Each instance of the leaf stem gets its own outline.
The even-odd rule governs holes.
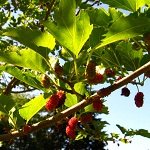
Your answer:
[[[78,83],[79,80],[78,73],[78,69],[77,65],[76,56],[74,56],[74,66],[76,77]]]

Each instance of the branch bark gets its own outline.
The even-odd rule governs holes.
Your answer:
[[[66,117],[67,117],[72,114],[85,107],[92,103],[92,99],[95,97],[99,96],[102,97],[102,95],[98,95],[96,92],[95,94],[91,96],[87,99],[85,99],[73,106],[65,110],[54,116],[50,117],[47,119],[43,121],[36,123],[31,126],[31,132],[37,131],[47,126],[49,126],[60,121]],[[132,73],[126,77],[123,78],[117,82],[116,82],[112,85],[107,87],[107,89],[111,92],[112,92],[125,85],[130,82],[137,77],[146,72],[149,70],[150,70],[150,62],[147,63]],[[17,131],[15,131],[9,134],[6,134],[0,135],[0,141],[7,141],[17,137],[20,137],[25,135],[23,131],[21,130]]]

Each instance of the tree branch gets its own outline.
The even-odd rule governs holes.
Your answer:
[[[73,106],[65,110],[54,116],[50,117],[47,119],[43,121],[36,123],[31,126],[31,132],[37,131],[47,126],[49,126],[60,121],[64,118],[67,117],[72,114],[83,108],[88,105],[92,103],[92,99],[95,97],[99,96],[102,97],[102,95],[95,94],[86,99],[85,99]],[[146,72],[149,70],[150,70],[150,62],[148,62],[148,63],[144,65],[126,77],[123,78],[117,82],[116,82],[112,85],[107,87],[107,89],[111,92],[112,92],[121,87],[125,85],[130,82],[137,77]],[[15,131],[9,134],[6,134],[0,135],[0,141],[7,141],[17,137],[20,137],[25,135],[23,131],[21,130],[17,131]]]
[[[4,89],[3,94],[7,95],[11,93],[12,89],[12,87],[13,89],[15,85],[18,84],[19,80],[17,78],[13,77],[11,81],[9,83],[5,90]]]
[[[44,19],[46,21],[47,20],[51,10],[55,2],[55,0],[53,0],[49,5],[46,15]],[[44,26],[42,25],[41,31],[43,32],[44,30]]]

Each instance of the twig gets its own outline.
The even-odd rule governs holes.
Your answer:
[[[44,19],[46,21],[47,20],[51,10],[55,2],[55,0],[53,0],[49,5],[47,12]],[[41,30],[43,33],[44,29],[44,26],[42,25]]]
[[[17,83],[18,85],[19,80],[17,78],[13,77],[11,81],[9,83],[7,87],[4,91],[3,94],[7,95],[11,93],[12,89],[13,88],[14,88]]]
[[[63,111],[58,114],[47,119],[43,121],[36,123],[31,126],[31,132],[37,131],[47,126],[49,126],[55,123],[56,123],[64,118],[65,118],[81,109],[88,105],[92,103],[92,99],[97,96],[102,97],[102,95],[99,95],[95,94],[86,99],[85,99],[73,106]],[[111,92],[112,92],[121,87],[132,81],[134,79],[142,74],[147,71],[150,70],[150,62],[148,62],[148,63],[144,65],[126,77],[123,78],[114,84],[110,86],[107,87],[107,89]],[[20,131],[15,131],[9,134],[6,134],[0,135],[0,141],[7,141],[17,137],[20,137],[25,135],[22,130],[18,130]]]
[[[30,92],[37,89],[34,89],[36,88],[32,89],[29,89],[21,91],[11,91],[11,93],[18,94],[16,93],[21,93]]]

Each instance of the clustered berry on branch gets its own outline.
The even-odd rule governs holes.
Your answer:
[[[123,89],[122,87],[122,91],[121,95],[128,97],[130,94],[130,90],[126,87],[124,87]]]
[[[93,106],[94,110],[98,112],[102,110],[103,105],[101,99],[100,101],[100,97],[94,97],[92,101]]]
[[[58,77],[60,77],[64,75],[64,71],[62,67],[60,65],[56,65],[54,69],[54,70]]]
[[[82,124],[86,126],[87,124],[88,123],[92,121],[93,119],[92,115],[90,114],[82,114],[80,120]]]
[[[31,130],[31,127],[30,126],[26,124],[23,128],[23,131],[25,135],[29,134]]]
[[[145,95],[141,92],[138,92],[135,96],[134,101],[135,99],[135,105],[138,107],[142,107],[144,102],[143,100],[144,96]]]
[[[94,62],[89,62],[89,63],[86,68],[86,77],[89,83],[92,84],[97,84],[103,82],[104,78],[105,77],[101,74],[97,72],[96,71],[96,66]]]
[[[117,73],[113,70],[107,68],[105,71],[106,75],[106,76],[110,78],[115,76],[116,74]]]
[[[66,133],[69,138],[73,139],[77,136],[76,135],[75,131],[78,123],[78,119],[76,117],[72,117],[68,122],[68,124],[66,128]]]
[[[49,88],[50,86],[50,81],[47,76],[48,75],[45,75],[42,80],[42,84],[44,88]]]
[[[51,96],[49,100],[48,100],[46,104],[46,108],[48,111],[52,111],[57,107],[59,107],[64,104],[66,97],[65,93],[64,92],[60,90],[61,91],[59,91],[55,94]]]

